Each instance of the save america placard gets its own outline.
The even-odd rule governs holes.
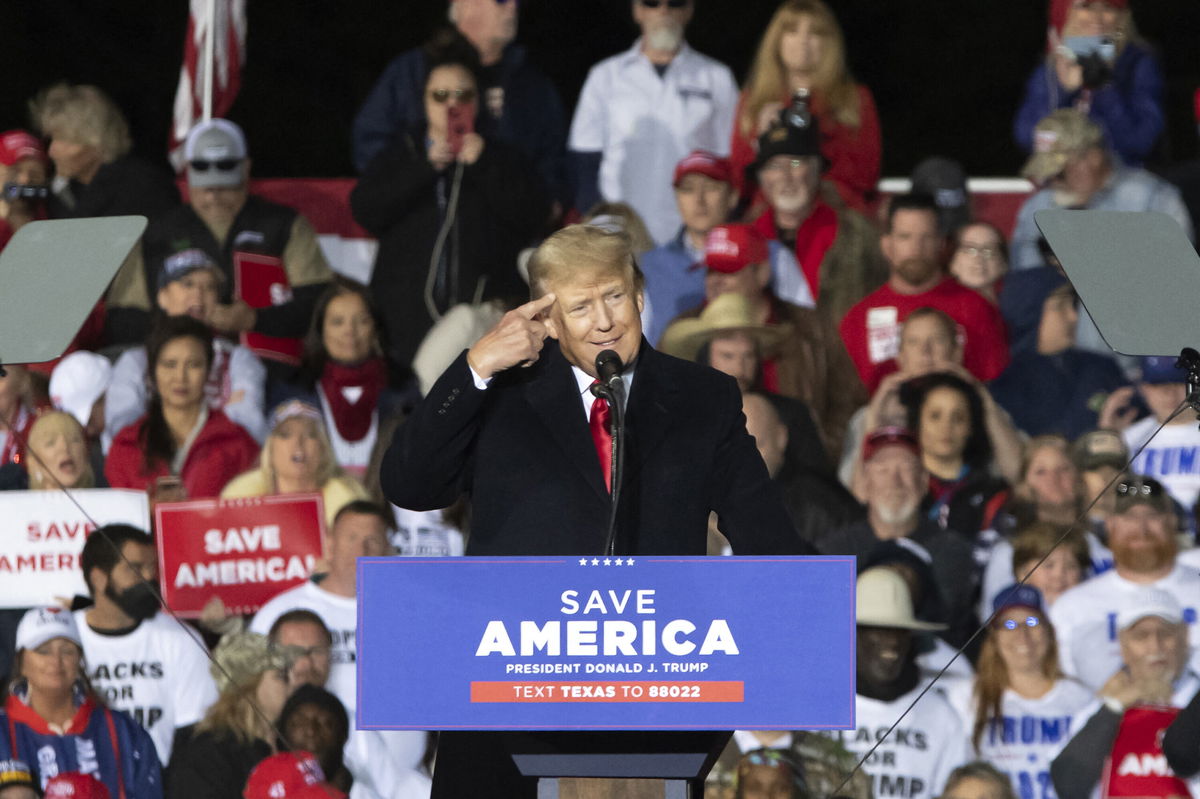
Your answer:
[[[528,558],[375,558],[359,560],[358,724],[367,729],[852,729],[854,724],[854,559],[845,558],[769,557],[575,557]]]
[[[145,530],[149,528],[148,502],[145,492],[114,489],[82,489],[71,491],[70,495],[57,491],[24,491],[0,492],[0,607],[22,608],[56,603],[56,599],[88,594],[78,559],[84,544],[97,524],[127,523]]]
[[[167,605],[182,616],[197,616],[213,595],[221,598],[230,613],[251,614],[275,595],[306,580],[322,552],[324,510],[320,494],[299,494],[243,499],[218,500],[214,499],[156,504],[155,509],[161,590]]]

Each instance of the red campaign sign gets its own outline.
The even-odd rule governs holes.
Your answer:
[[[284,263],[281,258],[245,252],[234,252],[233,257],[235,288],[236,295],[252,308],[266,308],[284,304],[292,300],[292,291]],[[241,343],[261,357],[269,358],[294,365],[299,364],[302,346],[300,338],[285,338],[249,331],[241,334]]]
[[[231,614],[251,614],[280,592],[304,582],[311,574],[316,560],[321,556],[324,531],[324,507],[320,494],[295,494],[254,498],[222,500],[210,499],[155,505],[160,588],[169,607],[183,617],[198,617],[205,604],[214,596],[220,597]]]

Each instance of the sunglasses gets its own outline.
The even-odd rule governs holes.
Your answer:
[[[686,7],[690,4],[691,0],[640,0],[640,4],[646,8],[656,9],[660,7],[665,3],[668,8],[673,9],[681,9]]]
[[[442,89],[431,90],[428,95],[433,101],[439,104],[445,104],[452,98],[456,101],[464,104],[473,102],[476,97],[476,90],[471,88],[454,90]]]
[[[1117,484],[1115,491],[1119,496],[1132,496],[1155,497],[1161,496],[1166,493],[1164,487],[1156,480],[1149,478],[1144,478],[1134,481],[1123,481]]]
[[[1010,619],[997,624],[996,628],[1010,631],[1015,630],[1022,626],[1033,628],[1037,627],[1040,623],[1040,619],[1036,616],[1028,616],[1022,621]]]
[[[211,168],[220,171],[229,171],[235,168],[241,163],[241,159],[223,159],[215,161],[195,160],[189,161],[190,168],[198,172],[206,172]]]

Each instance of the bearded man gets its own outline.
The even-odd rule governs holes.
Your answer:
[[[1097,691],[1123,666],[1117,619],[1147,586],[1172,594],[1181,605],[1181,617],[1187,625],[1193,650],[1192,663],[1196,666],[1197,608],[1200,604],[1200,576],[1195,569],[1176,562],[1178,521],[1170,498],[1162,484],[1152,478],[1134,475],[1123,479],[1116,487],[1116,511],[1106,519],[1108,544],[1113,553],[1114,569],[1067,590],[1050,609],[1050,617],[1057,632],[1061,667],[1066,672]]]
[[[987,382],[997,377],[1009,363],[1009,353],[1004,323],[998,309],[976,292],[961,285],[946,274],[943,265],[946,243],[938,228],[938,208],[931,197],[911,194],[894,198],[889,206],[886,231],[881,240],[882,252],[889,265],[889,281],[853,306],[841,321],[840,333],[863,381],[872,394],[882,378],[896,369],[895,358],[899,348],[901,325],[912,311],[925,306],[941,310],[957,323],[962,344],[964,367],[981,381]]]

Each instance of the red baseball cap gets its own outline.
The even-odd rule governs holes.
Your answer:
[[[903,447],[919,457],[920,453],[919,445],[913,433],[905,428],[890,426],[878,429],[868,434],[864,441],[862,459],[865,464],[880,450],[885,447],[895,445]]]
[[[703,150],[694,150],[676,164],[672,186],[678,186],[684,176],[695,173],[702,174],[717,181],[732,183],[732,167],[729,160],[718,156],[711,152]]]
[[[243,792],[244,799],[346,799],[346,795],[329,785],[315,756],[305,751],[280,752],[261,761],[250,774]]]
[[[13,129],[0,134],[0,164],[11,166],[21,160],[28,158],[35,158],[43,162],[47,161],[47,155],[39,139],[26,131],[18,129]]]
[[[703,264],[709,269],[728,274],[736,273],[750,265],[769,260],[768,240],[752,226],[745,224],[728,224],[715,226],[709,233],[706,239]]]
[[[1084,5],[1097,0],[1050,0],[1048,18],[1050,26],[1061,36],[1067,18],[1071,9],[1078,5]],[[1098,0],[1114,8],[1122,10],[1128,8],[1128,0]]]
[[[91,775],[78,772],[62,772],[48,779],[44,792],[44,799],[110,799],[110,793],[106,785],[95,777]]]

